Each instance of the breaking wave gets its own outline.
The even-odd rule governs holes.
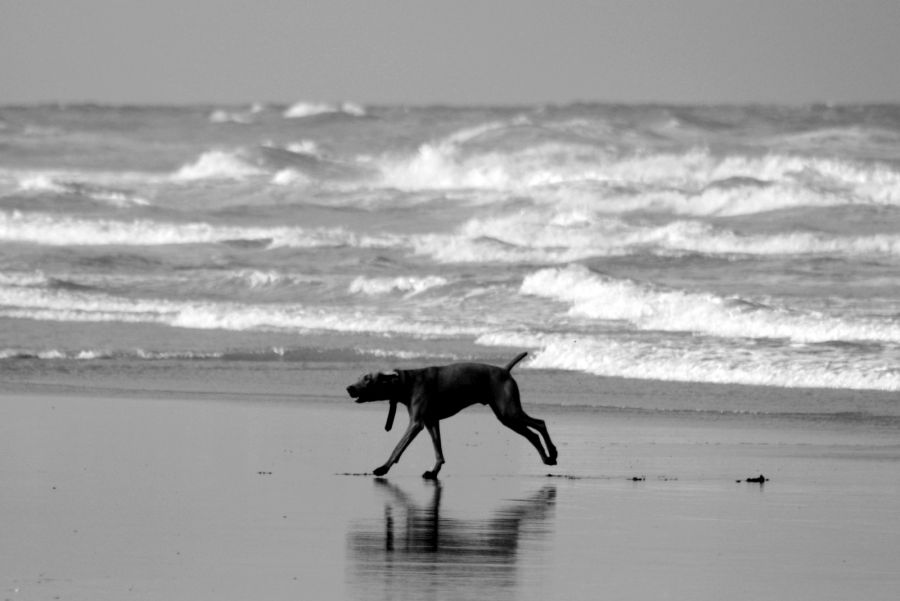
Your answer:
[[[442,139],[422,144],[413,155],[383,157],[378,161],[384,185],[401,190],[439,190],[462,189],[516,191],[563,187],[567,192],[583,190],[588,197],[597,198],[611,211],[657,210],[696,216],[733,216],[796,207],[850,204],[900,205],[900,173],[886,164],[777,153],[763,155],[737,154],[718,156],[701,147],[680,152],[619,153],[582,141],[536,140],[529,144],[504,147],[502,131],[516,131],[517,123],[490,123],[461,130]]]
[[[78,196],[105,205],[123,208],[128,207],[150,205],[149,201],[135,193],[128,190],[98,184],[88,183],[72,179],[65,179],[65,175],[38,172],[23,175],[17,178],[17,191],[27,194],[45,194]]]
[[[865,236],[843,236],[814,232],[798,231],[760,235],[747,235],[699,221],[680,220],[660,225],[639,224],[582,210],[560,211],[521,210],[515,213],[485,218],[472,218],[459,227],[455,233],[423,235],[411,238],[410,243],[417,254],[426,255],[442,263],[493,262],[513,263],[528,262],[551,264],[568,263],[592,257],[637,255],[642,254],[675,255],[691,253],[706,255],[836,255],[841,256],[900,255],[900,234],[876,234]]]
[[[525,368],[556,369],[583,372],[601,376],[670,381],[754,385],[803,388],[823,388],[894,391],[900,390],[900,368],[877,360],[849,359],[845,356],[798,352],[780,353],[761,349],[755,352],[744,349],[736,353],[734,348],[713,344],[690,346],[681,341],[677,344],[662,344],[658,341],[650,342],[616,340],[609,338],[580,337],[552,335],[543,336],[502,333],[480,337],[479,342],[487,345],[538,348]]]
[[[850,319],[794,310],[787,307],[774,306],[735,297],[726,298],[711,294],[662,289],[631,281],[603,277],[581,266],[574,266],[541,270],[525,277],[520,290],[522,294],[539,296],[567,303],[569,316],[594,320],[625,321],[640,330],[695,333],[728,338],[761,338],[786,339],[797,342],[864,341],[900,343],[900,321],[893,319]]]
[[[281,303],[258,304],[206,301],[178,301],[162,299],[132,299],[100,293],[88,293],[64,290],[49,290],[0,286],[0,317],[54,321],[144,323],[195,329],[219,329],[237,331],[263,330],[300,332],[323,331],[338,333],[401,334],[416,337],[479,335],[485,333],[482,328],[422,320],[410,321],[402,316],[379,313],[374,309],[307,306]]]
[[[355,117],[362,117],[366,115],[366,111],[364,107],[358,104],[350,102],[334,103],[305,102],[301,101],[294,104],[284,111],[283,117],[287,119],[296,119],[328,114],[343,114]]]
[[[429,289],[446,285],[448,280],[439,276],[416,277],[410,276],[405,276],[390,278],[370,278],[359,276],[351,282],[348,291],[352,294],[362,294],[374,296],[390,294],[396,292],[402,293],[407,297],[415,296]]]
[[[202,222],[184,223],[168,223],[142,219],[127,221],[79,218],[36,213],[10,212],[0,211],[0,241],[30,243],[54,246],[66,246],[121,245],[132,246],[171,245],[246,242],[260,243],[270,247],[291,247],[306,248],[336,246],[376,247],[393,245],[395,241],[389,236],[361,236],[343,228],[264,227],[217,225]]]
[[[214,150],[203,153],[195,162],[183,166],[173,174],[172,178],[176,181],[190,182],[200,180],[213,179],[240,180],[245,178],[264,174],[264,171],[248,162],[235,153],[218,150]]]

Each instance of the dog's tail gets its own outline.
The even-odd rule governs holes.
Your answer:
[[[522,352],[514,358],[506,365],[504,369],[508,372],[519,362],[527,355],[527,352]]]

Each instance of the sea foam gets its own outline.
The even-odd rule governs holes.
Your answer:
[[[75,246],[116,245],[140,246],[217,243],[240,241],[262,242],[272,247],[286,247],[309,248],[348,245],[362,247],[391,246],[397,242],[390,235],[378,236],[360,236],[341,227],[329,228],[279,227],[217,225],[201,222],[169,223],[143,219],[125,221],[68,217],[48,214],[0,211],[0,241],[33,243],[54,246],[71,245]]]
[[[360,333],[391,335],[399,334],[422,338],[435,337],[475,336],[485,334],[485,328],[447,323],[436,320],[411,320],[400,314],[379,313],[373,308],[351,307],[347,308],[278,303],[259,304],[207,301],[183,301],[151,298],[133,299],[103,293],[42,289],[0,285],[0,316],[23,319],[37,319],[47,321],[145,323],[192,329],[220,329],[236,331],[261,330],[299,332]]]
[[[514,149],[479,141],[487,134],[496,135],[511,124],[487,123],[481,126],[464,129],[440,139],[422,144],[413,155],[380,157],[377,162],[384,186],[404,190],[475,190],[526,191],[550,187],[550,195],[582,191],[586,197],[601,200],[599,206],[614,212],[652,210],[699,216],[736,216],[796,207],[821,207],[847,204],[900,205],[900,173],[889,166],[848,160],[773,153],[763,155],[741,154],[718,156],[703,147],[676,152],[618,153],[584,143],[541,141]]]
[[[363,106],[353,102],[333,103],[311,102],[300,101],[294,104],[284,111],[283,117],[289,119],[296,119],[328,114],[342,113],[348,115],[356,117],[362,117],[366,115],[366,111]]]
[[[372,278],[360,276],[352,281],[347,290],[352,294],[362,294],[376,296],[398,292],[402,293],[407,297],[415,296],[429,289],[446,285],[448,280],[439,276],[416,277],[412,276],[400,276],[392,278]]]
[[[527,367],[531,368],[575,370],[597,375],[669,381],[718,383],[791,387],[864,389],[893,391],[900,390],[900,370],[881,364],[850,363],[794,354],[782,354],[767,352],[745,352],[737,354],[713,346],[697,349],[675,346],[585,338],[575,341],[556,338],[544,340],[541,348]]]
[[[751,235],[743,234],[698,220],[678,220],[659,225],[628,221],[614,216],[577,209],[556,211],[536,209],[468,219],[451,234],[427,234],[409,237],[408,243],[417,254],[429,256],[442,263],[496,262],[509,263],[525,262],[551,264],[569,263],[593,257],[641,255],[664,255],[698,254],[712,256],[751,255],[763,256],[782,255],[828,255],[854,257],[872,255],[900,256],[900,234],[878,234],[859,236],[845,236],[806,231]]]
[[[736,297],[726,298],[712,294],[663,289],[645,284],[600,276],[579,265],[540,270],[526,277],[519,291],[523,294],[540,296],[567,303],[569,315],[592,320],[626,321],[637,329],[676,332],[690,332],[722,337],[787,339],[800,342],[869,341],[900,343],[900,321],[893,319],[850,319],[800,311],[785,306],[775,306]]]
[[[173,180],[188,182],[209,179],[239,180],[265,173],[264,171],[250,164],[236,153],[219,150],[212,150],[204,153],[194,162],[183,166],[172,175]]]

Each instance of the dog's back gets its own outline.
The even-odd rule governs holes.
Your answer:
[[[456,363],[447,365],[429,367],[417,370],[412,379],[415,383],[413,395],[423,395],[429,399],[429,404],[439,419],[444,419],[473,404],[494,405],[497,399],[505,398],[518,405],[518,388],[508,369],[492,365],[477,363]]]

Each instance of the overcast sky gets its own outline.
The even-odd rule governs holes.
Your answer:
[[[196,103],[292,102],[299,100],[344,100],[365,103],[528,103],[586,101],[659,102],[900,102],[900,0],[609,0],[583,1],[551,0],[356,0],[0,0],[0,104],[27,102]]]

